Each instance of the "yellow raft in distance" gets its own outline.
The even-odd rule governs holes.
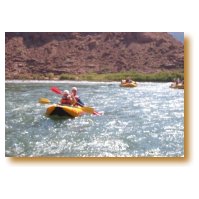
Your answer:
[[[124,81],[123,79],[120,85],[120,87],[129,87],[134,88],[132,87],[137,87],[137,83],[134,81],[133,81],[129,83],[125,83],[125,79]]]
[[[184,84],[178,83],[180,84],[172,83],[170,86],[170,88],[179,89],[184,89]]]

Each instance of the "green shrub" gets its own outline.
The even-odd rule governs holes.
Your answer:
[[[76,76],[75,75],[67,74],[61,74],[59,78],[61,80],[76,80]]]
[[[54,78],[54,73],[47,73],[46,76],[47,77],[51,80]]]
[[[59,79],[62,80],[77,80],[98,81],[122,81],[120,80],[125,79],[128,77],[135,81],[143,81],[150,82],[148,81],[159,82],[168,82],[172,81],[176,78],[184,79],[184,75],[183,71],[170,71],[155,73],[147,73],[149,74],[138,72],[131,71],[129,72],[112,73],[100,74],[93,73],[78,75],[78,76],[70,74],[64,74],[60,75]]]

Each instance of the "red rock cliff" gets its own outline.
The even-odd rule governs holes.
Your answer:
[[[99,33],[95,32],[77,33],[72,32],[62,33],[57,32],[43,33],[26,32],[20,33],[21,32],[9,33],[5,33],[5,52],[6,64],[5,69],[6,75],[6,79],[17,79],[21,75],[32,76],[32,74],[53,73],[58,75],[63,73],[78,74],[94,72],[98,73],[102,73],[126,71],[132,70],[146,73],[163,71],[168,70],[182,70],[184,66],[184,49],[183,44],[176,40],[169,33],[149,33],[137,32]]]

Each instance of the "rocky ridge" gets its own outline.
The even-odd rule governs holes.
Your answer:
[[[51,32],[47,33],[25,32],[7,32],[5,35],[5,71],[6,79],[19,79],[23,76],[29,79],[35,74],[46,74],[51,73],[55,75],[68,74],[75,74],[96,73],[100,74],[105,73],[112,73],[132,70],[144,73],[156,73],[162,71],[183,70],[184,66],[184,48],[183,44],[175,39],[169,33],[135,32],[106,32],[102,33],[98,32],[65,32]]]

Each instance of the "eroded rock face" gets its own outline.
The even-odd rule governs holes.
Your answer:
[[[148,73],[151,72],[158,72],[164,70],[174,70],[183,69],[184,65],[184,48],[183,44],[174,39],[169,33],[146,33],[140,32],[102,33],[92,32],[80,33],[72,32],[62,33],[64,32],[36,33],[32,32],[28,33],[22,32],[24,33],[5,33],[5,52],[6,64],[5,69],[6,75],[6,79],[18,79],[19,76],[23,74],[30,77],[34,74],[40,74],[53,73],[57,75],[64,73],[79,74],[93,72],[99,73],[118,72],[131,70]]]

